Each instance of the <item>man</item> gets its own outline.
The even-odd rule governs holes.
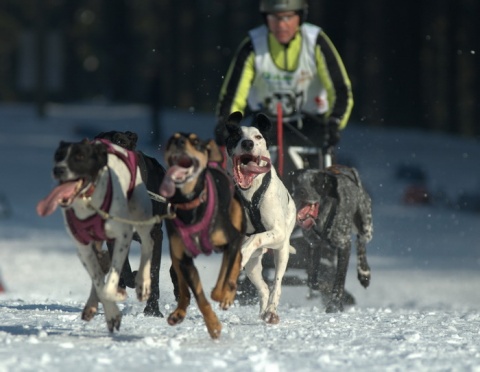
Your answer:
[[[259,112],[263,112],[275,120],[279,114],[277,105],[280,101],[283,119],[284,143],[286,149],[290,146],[311,146],[324,149],[335,146],[339,140],[339,131],[345,127],[349,118],[353,104],[353,100],[350,82],[342,61],[333,44],[321,28],[305,22],[308,8],[307,0],[260,0],[260,11],[266,23],[250,31],[248,36],[241,44],[231,64],[221,90],[217,111],[218,124],[215,131],[217,142],[222,145],[224,137],[223,123],[230,113],[240,111],[245,114]],[[299,167],[292,164],[292,159],[287,159],[286,168]],[[320,167],[314,160],[310,167]],[[272,145],[276,145],[276,136],[274,136]]]

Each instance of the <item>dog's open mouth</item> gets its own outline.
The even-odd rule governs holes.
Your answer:
[[[269,172],[271,168],[271,161],[268,157],[260,156],[256,157],[250,154],[244,154],[233,157],[233,173],[235,181],[241,189],[246,189],[250,188],[254,179],[257,175]]]
[[[51,191],[49,195],[38,203],[36,208],[37,214],[43,217],[51,214],[55,211],[58,206],[66,207],[70,205],[83,188],[84,182],[83,178],[78,180],[62,182]]]
[[[194,177],[199,166],[199,162],[198,159],[193,158],[185,154],[171,156],[168,160],[169,167],[158,192],[165,197],[170,197],[174,195],[176,187],[185,183],[189,180]]]
[[[302,229],[307,230],[311,229],[316,223],[316,220],[318,216],[319,210],[319,203],[318,202],[312,203],[305,204],[298,210],[297,215],[297,223]]]

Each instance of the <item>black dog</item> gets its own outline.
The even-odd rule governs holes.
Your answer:
[[[153,226],[151,234],[154,241],[151,270],[151,293],[144,311],[145,315],[157,316],[164,317],[160,311],[158,303],[159,297],[159,272],[161,263],[162,243],[163,239],[162,222]],[[142,179],[146,186],[148,191],[157,194],[166,172],[165,168],[154,158],[146,155],[142,152],[136,151],[137,157]],[[135,151],[137,143],[138,137],[136,133],[128,131],[124,132],[114,131],[99,133],[95,138],[100,139],[105,139],[130,151]],[[121,275],[120,286],[134,288],[135,284],[135,276],[136,272],[133,273],[127,257]],[[152,199],[152,203],[153,215],[162,215],[166,213],[166,204]],[[111,256],[113,248],[113,244],[107,242],[107,246]],[[133,240],[141,241],[136,233]],[[172,279],[175,284],[175,278]],[[176,283],[173,287],[176,288]]]
[[[326,170],[310,169],[303,169],[290,172],[292,184],[292,194],[297,207],[297,223],[302,229],[305,240],[309,243],[307,275],[309,288],[313,290],[319,290],[326,301],[326,312],[333,312],[343,311],[343,305],[352,302],[353,298],[345,290],[345,282],[351,249],[351,234],[355,231],[357,235],[357,267],[358,279],[363,287],[368,287],[371,275],[370,270],[366,257],[366,244],[371,240],[373,231],[371,204],[371,200],[361,183],[358,173],[355,169],[343,166],[335,165]],[[336,267],[332,270],[322,273],[321,259],[334,264],[336,255],[337,260]]]

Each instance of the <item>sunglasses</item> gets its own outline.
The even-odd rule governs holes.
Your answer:
[[[293,13],[284,15],[272,14],[268,14],[267,17],[269,20],[277,22],[288,22],[298,15],[297,13]]]

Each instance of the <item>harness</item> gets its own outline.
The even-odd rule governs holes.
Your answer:
[[[358,186],[362,185],[357,175],[351,168],[341,165],[336,164],[327,168],[324,172],[336,178],[339,176],[344,176],[350,179],[354,183]],[[322,228],[320,232],[317,230],[321,236],[327,236],[332,229],[335,217],[337,213],[338,203],[338,198],[334,197],[332,200],[332,204],[329,211]],[[325,182],[328,180],[325,178]]]
[[[194,224],[188,225],[183,222],[177,217],[172,221],[186,248],[186,254],[194,258],[202,253],[209,255],[214,251],[219,253],[219,249],[211,242],[211,232],[214,226],[214,217],[217,212],[217,201],[218,197],[214,179],[211,173],[211,169],[217,170],[226,176],[225,172],[219,167],[217,163],[210,162],[207,168],[205,176],[206,182],[205,188],[197,199],[187,203],[175,205],[177,209],[187,210],[196,208],[203,202],[207,203],[204,215],[200,221]],[[231,197],[233,197],[233,187],[230,181],[230,189]]]
[[[94,241],[112,240],[106,237],[104,226],[105,220],[97,213],[96,213],[89,217],[82,220],[77,217],[73,209],[70,208],[65,211],[66,221],[72,234],[77,241],[85,245],[86,245]],[[113,190],[110,170],[108,170],[108,180],[106,192],[103,203],[100,208],[103,211],[109,211],[112,203],[113,195]]]
[[[85,245],[89,244],[93,241],[112,241],[105,235],[105,218],[98,212],[87,218],[82,220],[77,217],[73,209],[67,209],[65,212],[67,222],[71,232],[77,241]],[[137,167],[137,156],[134,152],[126,150],[120,152],[109,140],[99,139],[95,139],[94,144],[99,142],[107,146],[107,152],[120,158],[128,168],[131,177],[127,192],[127,198],[130,199],[135,186]],[[110,169],[108,169],[108,180],[106,193],[99,211],[108,213],[111,207],[113,198],[113,189]],[[87,190],[88,193],[94,193],[94,185]]]
[[[271,172],[268,172],[263,179],[261,184],[259,188],[255,192],[253,196],[251,201],[246,199],[241,192],[239,193],[242,199],[244,206],[248,213],[251,222],[254,228],[254,232],[250,234],[245,234],[248,236],[266,231],[266,230],[261,220],[261,216],[260,211],[258,207],[259,206],[264,195],[270,184],[271,180]],[[241,189],[237,186],[236,186],[239,190]]]
[[[138,161],[137,154],[133,151],[126,150],[122,148],[121,151],[109,141],[104,139],[96,139],[94,143],[98,143],[99,142],[107,146],[107,153],[112,154],[120,158],[124,163],[127,167],[129,171],[131,176],[129,185],[127,191],[127,197],[129,200],[131,196],[135,187],[137,169]]]

